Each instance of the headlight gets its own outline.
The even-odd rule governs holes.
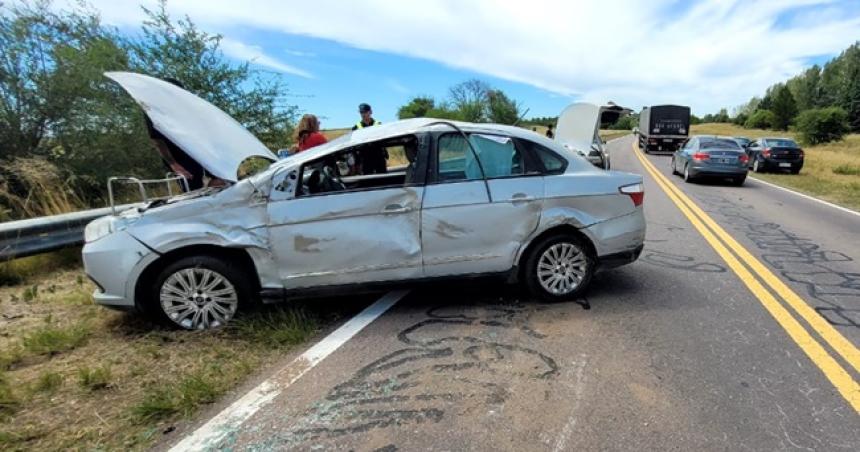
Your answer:
[[[85,227],[84,234],[85,242],[90,243],[106,236],[113,232],[113,216],[105,217],[99,218],[91,222]]]
[[[126,229],[127,226],[137,220],[140,217],[112,216],[106,216],[95,220],[91,222],[85,227],[84,233],[85,243],[93,242],[118,231]]]

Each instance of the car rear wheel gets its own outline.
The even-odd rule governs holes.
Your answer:
[[[763,166],[760,164],[758,159],[755,159],[753,163],[753,170],[755,173],[759,173],[763,172]]]
[[[802,170],[799,168],[792,168],[790,171],[790,173],[795,175],[798,174]]]
[[[570,300],[580,295],[586,289],[590,282],[594,272],[596,261],[590,254],[589,249],[581,239],[573,235],[561,234],[545,239],[534,247],[526,262],[525,269],[525,283],[530,293],[538,299],[551,302]]]
[[[744,184],[746,177],[747,176],[739,176],[741,177],[736,177],[732,179],[732,185],[737,186],[741,186]]]
[[[683,178],[685,182],[690,183],[693,181],[693,177],[690,173],[689,164],[685,165],[684,169]]]
[[[159,274],[153,287],[153,299],[157,305],[157,310],[164,321],[173,326],[189,330],[201,330],[218,328],[228,323],[236,314],[240,306],[251,299],[251,284],[246,273],[226,261],[212,256],[203,255],[179,259],[165,267]]]

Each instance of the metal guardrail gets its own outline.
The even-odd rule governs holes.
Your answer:
[[[141,205],[137,203],[116,205],[114,197],[114,183],[123,183],[135,185],[143,203],[152,200],[172,197],[174,194],[171,182],[179,183],[180,188],[187,192],[189,188],[188,180],[183,176],[168,172],[164,179],[140,179],[132,177],[111,177],[108,181],[109,207],[88,210],[65,214],[0,223],[0,262],[49,252],[65,248],[84,244],[84,229],[88,223],[100,217],[114,215],[118,212]],[[149,196],[146,190],[146,185],[165,185],[167,197]]]
[[[0,262],[18,258],[25,257],[84,244],[84,228],[90,222],[98,218],[111,214],[112,208],[108,207],[58,215],[0,223]],[[136,204],[131,204],[120,207],[124,209],[132,207]]]

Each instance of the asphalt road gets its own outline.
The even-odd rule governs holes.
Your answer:
[[[737,243],[732,246],[712,228],[696,228],[708,223],[687,205],[692,220],[682,212],[683,196],[666,194],[672,187],[647,170],[628,137],[609,143],[614,169],[644,174],[646,187],[647,244],[641,259],[632,265],[597,275],[585,300],[558,304],[542,304],[523,297],[507,286],[474,283],[417,288],[226,436],[218,446],[238,450],[650,450],[860,450],[857,353],[860,334],[860,218],[750,180],[741,188],[716,183],[688,184],[669,174],[669,156],[648,156],[647,161]]]

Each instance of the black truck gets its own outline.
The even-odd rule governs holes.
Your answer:
[[[654,152],[674,152],[688,138],[690,122],[690,108],[685,106],[671,105],[657,105],[649,107],[644,107],[639,116],[639,126],[638,133],[640,148],[647,153]]]

